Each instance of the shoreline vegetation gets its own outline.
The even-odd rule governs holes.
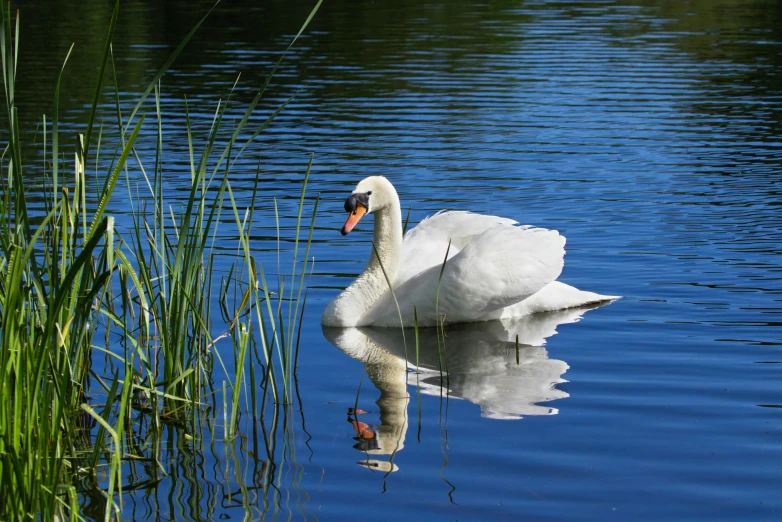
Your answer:
[[[249,208],[238,206],[231,183],[235,161],[287,105],[288,99],[257,128],[250,128],[252,116],[287,49],[238,121],[227,117],[231,96],[216,105],[210,133],[203,140],[191,135],[190,116],[186,115],[190,165],[190,191],[185,206],[176,208],[166,205],[160,79],[209,14],[199,21],[157,73],[130,113],[121,104],[111,44],[120,10],[115,3],[88,117],[78,136],[62,136],[58,130],[59,79],[55,86],[52,113],[38,124],[45,164],[43,188],[26,189],[28,165],[14,97],[19,46],[24,44],[18,17],[3,0],[0,40],[6,118],[0,132],[3,148],[0,179],[0,356],[0,520],[123,519],[123,486],[139,465],[150,479],[138,488],[152,488],[167,475],[162,459],[169,449],[190,452],[225,442],[225,474],[233,473],[240,490],[234,494],[248,515],[278,511],[276,482],[282,480],[282,460],[290,459],[296,476],[292,429],[298,396],[296,378],[300,334],[312,261],[308,258],[319,200],[306,194],[311,158],[302,178],[289,276],[272,281],[252,253],[257,246],[251,236],[253,213],[263,182],[258,168]],[[226,274],[213,271],[220,220],[234,221],[238,256]],[[120,181],[126,181],[131,227],[119,227],[108,209]],[[143,130],[155,129],[154,160],[145,164],[137,151]],[[188,502],[192,513],[210,519],[209,504],[195,487]],[[111,166],[93,180],[84,165],[96,163],[98,155],[111,158]],[[97,123],[99,108],[114,105],[114,121]],[[321,5],[318,1],[289,45],[294,45]],[[110,124],[117,130],[120,143],[108,144],[102,136]],[[237,443],[255,456],[249,464],[237,458]],[[78,144],[70,162],[59,145],[65,142]],[[30,195],[43,199],[44,211],[30,209]],[[95,185],[100,187],[96,205],[86,194]],[[274,200],[279,254],[279,210]],[[212,370],[226,378],[216,383]],[[109,91],[111,103],[100,105]],[[218,312],[223,324],[214,324]]]

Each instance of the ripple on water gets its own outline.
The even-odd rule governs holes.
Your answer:
[[[327,518],[366,518],[372,509],[415,518],[554,519],[593,517],[763,520],[778,516],[782,418],[778,407],[782,335],[782,217],[780,199],[782,17],[775,1],[608,2],[502,1],[327,2],[286,60],[249,127],[258,128],[278,105],[302,89],[235,167],[237,202],[248,206],[258,164],[264,189],[254,212],[253,239],[271,278],[277,276],[273,199],[277,197],[285,246],[293,239],[299,182],[314,151],[310,196],[321,195],[311,255],[316,259],[304,329],[307,340],[298,376],[313,456],[298,437],[293,440],[303,472],[299,482],[280,489],[308,499],[305,508]],[[357,450],[344,414],[354,403],[363,365],[327,344],[317,320],[325,304],[361,270],[370,250],[371,223],[362,223],[348,238],[340,237],[344,198],[358,180],[374,173],[393,179],[412,224],[443,207],[493,213],[561,231],[569,239],[564,281],[586,289],[627,296],[621,302],[587,313],[580,323],[561,325],[545,345],[548,357],[569,367],[559,382],[545,381],[554,400],[537,406],[559,414],[504,421],[481,417],[481,400],[497,392],[478,385],[466,400],[423,395],[419,442],[418,398],[412,385],[405,444],[394,460],[400,471],[387,476],[355,465],[368,456]],[[166,201],[176,209],[189,195],[189,158],[184,112],[186,95],[194,136],[205,139],[218,100],[225,99],[239,72],[243,73],[227,115],[238,119],[300,22],[305,2],[223,5],[162,81]],[[80,38],[63,86],[62,129],[73,130],[84,117],[92,86],[79,75],[93,68],[96,46],[61,9],[28,7],[24,4],[20,110],[31,128],[48,106],[65,43],[58,35],[75,34]],[[123,113],[128,115],[140,90],[202,9],[178,0],[162,5],[130,1],[115,43]],[[359,403],[381,424],[378,390],[364,377]],[[138,155],[150,165],[156,149],[151,127],[139,141]],[[112,140],[113,99],[101,107],[106,143]],[[230,239],[233,216],[226,214],[223,239]],[[464,370],[454,381],[483,383]],[[233,256],[216,266],[224,274]]]

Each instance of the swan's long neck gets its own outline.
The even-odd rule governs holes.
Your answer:
[[[374,244],[368,265],[349,287],[338,296],[327,308],[323,317],[323,324],[330,326],[355,326],[360,324],[360,319],[380,297],[389,291],[388,280],[393,284],[399,269],[402,246],[402,229],[401,210],[397,194],[393,191],[390,203],[374,213]]]
[[[391,283],[395,280],[399,267],[402,245],[402,232],[401,209],[397,198],[395,204],[384,208],[374,213],[374,247],[368,264],[362,275],[371,274],[373,278],[379,276],[383,283],[380,291],[381,295],[388,291],[388,284],[383,273],[383,268]]]

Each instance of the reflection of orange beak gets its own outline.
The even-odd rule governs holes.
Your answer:
[[[365,207],[359,203],[356,206],[356,210],[349,214],[348,218],[343,226],[341,231],[342,235],[347,235],[355,226],[367,211],[366,207]]]
[[[356,432],[358,438],[363,439],[371,439],[375,438],[375,434],[370,428],[368,424],[362,422],[356,421],[350,421],[353,427]]]

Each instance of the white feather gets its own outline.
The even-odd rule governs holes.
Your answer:
[[[565,238],[556,231],[519,225],[511,219],[464,212],[441,212],[424,220],[401,239],[401,212],[396,191],[384,177],[371,177],[362,181],[354,192],[369,193],[370,212],[375,214],[375,241],[380,259],[373,255],[366,270],[327,307],[321,321],[328,326],[400,326],[400,313],[404,326],[412,326],[416,315],[419,326],[433,326],[442,321],[448,323],[470,322],[522,316],[537,312],[576,307],[617,298],[582,291],[555,281],[564,266]]]

